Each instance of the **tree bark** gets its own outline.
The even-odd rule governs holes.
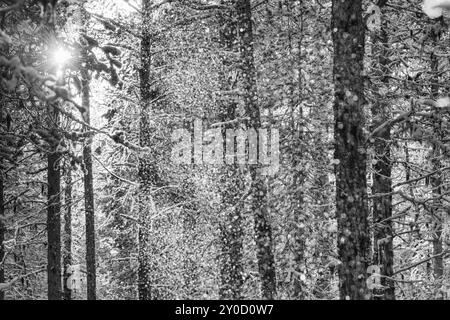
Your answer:
[[[338,223],[338,253],[341,263],[339,269],[340,282],[339,289],[341,299],[367,299],[366,270],[370,252],[370,239],[368,225],[368,220],[366,168],[366,154],[365,143],[362,130],[363,126],[363,105],[365,101],[363,84],[364,26],[362,15],[362,0],[333,0],[332,9],[332,28],[334,48],[334,64],[333,68],[335,92],[334,110],[335,122],[335,154],[336,194],[336,212]]]
[[[72,300],[72,291],[68,285],[68,281],[71,275],[70,271],[72,264],[72,202],[72,171],[69,164],[67,164],[66,180],[65,187],[65,197],[64,195],[65,203],[64,221],[63,260],[63,277],[64,299],[67,300]]]
[[[5,270],[4,265],[5,267],[4,259],[5,255],[4,244],[6,228],[3,220],[5,211],[4,208],[4,176],[2,164],[2,159],[0,159],[0,217],[0,283],[5,283]],[[3,133],[3,104],[2,106],[3,101],[0,101],[0,127]],[[5,296],[4,292],[0,290],[0,300],[4,300]]]
[[[140,204],[138,240],[138,294],[139,300],[150,300],[152,297],[151,291],[150,270],[150,261],[149,246],[150,246],[148,217],[151,199],[151,190],[154,180],[154,169],[151,160],[146,157],[141,157],[139,160],[138,176],[140,188],[139,200]],[[152,99],[151,77],[152,57],[151,53],[152,45],[152,36],[150,27],[152,23],[151,12],[151,0],[142,0],[142,19],[141,56],[140,81],[141,105],[141,109],[139,135],[139,142],[141,147],[149,147],[151,144],[151,136],[149,130],[149,122],[148,117],[150,108],[149,104]]]
[[[61,211],[60,182],[61,178],[60,173],[59,162],[61,155],[57,151],[57,145],[50,145],[50,152],[47,157],[47,164],[48,168],[47,175],[48,196],[47,219],[47,256],[48,262],[47,266],[48,296],[48,300],[62,300],[61,272],[61,222],[60,209]],[[48,104],[48,121],[49,127],[56,131],[59,121],[59,116],[56,108]]]
[[[374,299],[389,300],[395,300],[395,290],[394,281],[392,280],[394,259],[393,246],[393,233],[391,217],[392,215],[392,178],[391,176],[392,166],[390,145],[391,135],[389,127],[374,138],[374,142],[373,146],[375,154],[372,179],[373,180],[372,191],[372,195],[378,195],[385,194],[382,196],[375,196],[373,202],[373,219],[374,229],[373,242],[374,246],[373,255],[373,263],[381,267],[381,284],[385,289],[374,289],[373,294]],[[381,25],[380,30],[374,33],[374,46],[373,55],[376,59],[375,63],[375,77],[381,81],[381,86],[386,87],[389,85],[388,52],[388,36],[386,28],[385,9],[386,0],[382,0],[378,4],[381,9]],[[372,128],[374,129],[390,119],[389,104],[383,95],[376,94],[372,107]],[[374,92],[377,92],[378,88],[374,88]]]
[[[305,136],[304,127],[306,120],[303,116],[302,102],[304,98],[302,77],[299,75],[297,84],[292,78],[291,95],[290,103],[291,107],[290,132],[292,136],[291,149],[292,187],[294,191],[293,197],[295,198],[291,200],[293,216],[292,218],[294,231],[293,251],[295,264],[294,268],[293,295],[295,299],[302,300],[305,298],[305,285],[301,276],[305,271],[306,227],[305,229],[307,217],[305,199],[307,174],[301,162],[305,151]],[[300,34],[297,43],[297,47],[298,53],[296,59],[298,74],[302,75],[302,51],[304,36],[304,5],[303,1],[297,1],[299,6],[298,19],[297,23]],[[287,3],[289,14],[293,14],[295,2]],[[296,113],[296,106],[299,107]],[[297,17],[297,14],[292,15]]]
[[[444,180],[443,172],[439,172],[430,179],[433,192],[432,213],[432,234],[433,256],[433,272],[435,280],[440,283],[444,274],[444,259],[442,255],[438,255],[443,251],[442,237],[443,221],[444,218],[442,198],[442,191]],[[430,56],[431,72],[431,99],[439,99],[439,59],[433,51]],[[440,146],[436,144],[433,144],[432,155],[432,165],[433,171],[439,170],[443,167],[441,159],[442,157],[442,152]],[[434,133],[439,141],[444,140],[444,134],[442,131],[442,122],[439,110],[435,110]],[[440,40],[441,34],[441,28],[444,28],[442,17],[439,22],[439,30],[435,30],[435,26],[431,29],[432,31],[430,36],[435,45]]]
[[[86,246],[86,261],[87,283],[87,300],[96,300],[96,254],[95,231],[94,191],[93,186],[93,176],[92,153],[91,149],[92,143],[92,135],[86,138],[83,148],[84,176],[84,192],[85,208]],[[81,76],[82,107],[84,108],[83,117],[85,123],[90,124],[90,88],[89,71],[83,65],[80,70]],[[88,60],[88,53],[86,48],[83,48],[81,54],[83,62]],[[87,19],[85,16],[84,7],[83,9],[82,15],[83,30]],[[86,132],[89,129],[85,128]]]
[[[265,179],[262,173],[262,168],[260,164],[255,165],[249,165],[249,172],[251,180],[251,209],[254,215],[255,231],[255,236],[257,251],[258,265],[261,283],[261,294],[263,299],[274,299],[276,296],[276,275],[273,251],[272,229],[269,220],[269,215],[267,203],[267,187]],[[239,47],[241,56],[242,88],[244,92],[244,102],[246,115],[249,119],[247,129],[254,129],[257,133],[261,126],[261,120],[259,107],[257,103],[256,76],[256,72],[254,64],[254,46],[251,5],[250,0],[236,0],[235,5],[237,16]],[[258,146],[248,146],[257,150]]]
[[[234,156],[232,164],[225,164],[225,167],[221,170],[219,179],[221,188],[221,208],[220,235],[221,251],[219,259],[220,263],[220,276],[221,280],[219,293],[220,299],[230,299],[237,300],[242,298],[243,274],[243,241],[242,212],[243,208],[241,199],[243,187],[242,174],[239,170]],[[234,10],[219,12],[218,23],[220,30],[220,34],[219,43],[222,49],[227,52],[237,52],[237,48],[236,43],[237,39],[235,18],[236,14]],[[220,73],[222,91],[230,91],[236,89],[236,83],[233,79],[233,73],[237,62],[228,54],[224,54],[221,62],[223,71]],[[219,117],[221,122],[228,122],[236,119],[237,110],[237,106],[235,102],[224,97],[220,106]],[[235,130],[238,125],[225,125],[222,129],[224,148],[223,150],[227,150],[227,144],[235,146],[234,140],[227,143],[226,130]],[[225,5],[230,5],[231,1],[221,1]]]

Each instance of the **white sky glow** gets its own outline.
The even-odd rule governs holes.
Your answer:
[[[63,48],[58,48],[53,52],[51,56],[52,58],[52,62],[59,67],[61,67],[65,65],[71,58],[72,57],[70,52],[67,50]]]

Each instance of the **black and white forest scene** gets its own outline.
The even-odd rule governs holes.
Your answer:
[[[450,300],[450,0],[0,0],[0,300],[50,300],[243,301],[236,309],[223,303],[222,311],[180,304],[172,313],[205,317],[211,313],[267,315],[276,301],[311,300]],[[261,301],[247,307],[244,301]]]

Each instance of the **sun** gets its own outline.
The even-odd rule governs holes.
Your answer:
[[[59,67],[61,67],[67,64],[67,63],[72,57],[70,52],[64,48],[58,48],[53,52],[51,56],[53,61],[52,62]]]

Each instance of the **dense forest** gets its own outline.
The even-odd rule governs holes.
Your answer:
[[[450,10],[449,0],[0,0],[0,300],[333,300],[450,300]]]

